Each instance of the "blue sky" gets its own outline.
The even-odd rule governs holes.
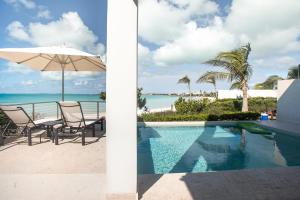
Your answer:
[[[89,4],[84,0],[45,0],[41,1],[21,0],[0,0],[0,48],[13,47],[27,47],[61,45],[65,44],[88,52],[105,56],[106,34],[106,9],[107,5],[105,0],[89,0]],[[0,93],[59,93],[61,89],[60,73],[55,72],[43,73],[31,70],[26,67],[0,60]],[[66,93],[97,93],[105,89],[105,74],[101,73],[75,73],[67,74],[66,89]],[[62,29],[67,26],[66,30]]]
[[[269,75],[279,75],[285,78],[289,67],[294,66],[300,63],[300,14],[300,1],[288,0],[263,0],[168,0],[163,1],[144,0],[140,2],[139,13],[139,64],[139,82],[146,92],[156,91],[165,92],[187,91],[186,85],[176,84],[177,80],[185,75],[191,77],[191,87],[193,91],[206,90],[212,90],[212,85],[195,83],[199,76],[209,70],[221,70],[201,63],[212,58],[220,52],[234,49],[251,42],[252,51],[249,58],[249,62],[253,68],[253,75],[250,81],[250,89],[255,83],[264,81]],[[230,83],[218,81],[217,85],[218,89],[229,89]]]
[[[208,84],[196,84],[195,82],[199,76],[209,70],[220,70],[220,69],[201,64],[207,60],[214,57],[218,52],[234,49],[248,42],[251,42],[252,50],[249,61],[255,70],[249,84],[251,88],[255,83],[264,81],[268,76],[274,74],[286,77],[288,68],[300,63],[300,1],[290,0],[283,1],[279,0],[187,0],[141,0],[139,6],[139,87],[143,87],[145,92],[179,92],[186,91],[186,86],[177,84],[177,80],[187,74],[192,80],[192,91],[211,90],[212,86]],[[0,0],[0,48],[61,45],[63,44],[95,54],[100,54],[105,61],[106,31],[106,0],[73,0]],[[30,93],[34,92],[59,93],[61,84],[60,79],[60,74],[52,72],[42,73],[1,60],[0,65],[0,93]],[[105,89],[105,73],[68,73],[66,83],[66,93],[97,93]],[[230,84],[226,82],[217,82],[218,89],[228,89]]]

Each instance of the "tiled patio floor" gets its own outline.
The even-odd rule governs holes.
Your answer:
[[[74,138],[59,140],[60,145],[56,146],[48,139],[43,139],[40,145],[38,137],[33,140],[33,146],[28,146],[25,138],[20,138],[17,140],[0,147],[0,199],[7,200],[80,200],[84,199],[89,200],[104,200],[105,196],[106,176],[105,178],[106,166],[106,139],[104,135],[98,131],[97,137],[86,137],[87,146],[81,146],[81,138]]]
[[[300,167],[288,167],[286,168],[260,169],[231,171],[187,174],[180,173],[176,174],[158,175],[147,175],[139,176],[138,181],[139,195],[142,200],[156,200],[160,199],[165,200],[190,200],[194,199],[199,200],[300,200]]]

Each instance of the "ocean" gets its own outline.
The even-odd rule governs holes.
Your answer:
[[[56,101],[60,101],[62,95],[58,94],[0,94],[0,104],[13,104],[43,102]],[[160,95],[144,95],[142,96],[146,98],[147,103],[146,104],[147,107],[151,109],[162,108],[170,107],[178,97],[174,96]],[[77,101],[101,101],[99,95],[95,94],[65,94],[65,100],[68,101],[72,101],[70,100]],[[105,103],[103,102],[100,107],[102,111],[105,107]]]

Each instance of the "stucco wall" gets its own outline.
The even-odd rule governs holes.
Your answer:
[[[248,97],[272,97],[276,98],[277,96],[277,91],[275,90],[248,90]],[[234,98],[241,97],[242,95],[242,91],[240,90],[218,90],[218,97],[219,99]]]
[[[107,94],[106,105],[106,152],[107,199],[136,199],[137,177],[137,112],[137,98],[136,94],[137,84],[137,6],[133,0],[109,0],[107,11],[107,64],[106,87]]]
[[[297,123],[300,125],[300,80],[281,80],[283,81],[278,81],[278,91],[277,89],[278,95],[278,107],[277,105],[278,118],[276,118],[280,121],[284,121],[288,122]]]

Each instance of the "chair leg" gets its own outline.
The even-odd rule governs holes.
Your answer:
[[[102,118],[101,123],[101,131],[103,131],[104,127],[104,120]]]
[[[41,138],[42,134],[40,134],[40,144],[41,142]]]
[[[95,127],[96,129],[95,125],[94,123],[93,128],[92,136],[95,137]]]
[[[53,144],[54,142],[54,131],[55,131],[53,127],[51,129],[51,140]]]
[[[4,138],[2,134],[0,134],[0,146],[4,146]]]
[[[55,145],[58,145],[58,130],[56,130],[54,131]]]
[[[86,145],[85,144],[85,129],[83,129],[82,132],[81,137],[82,135],[82,146]]]
[[[31,135],[31,131],[30,129],[27,133],[28,141],[28,145],[31,146],[32,146],[32,139]]]

